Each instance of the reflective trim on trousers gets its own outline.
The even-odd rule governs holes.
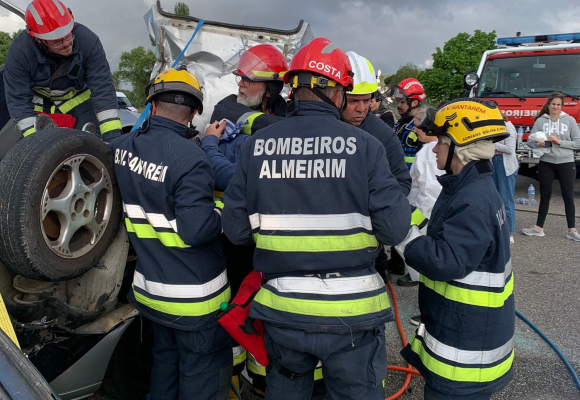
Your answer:
[[[263,286],[258,292],[254,299],[258,303],[266,307],[277,310],[294,314],[306,315],[316,317],[351,317],[365,315],[380,312],[390,308],[389,300],[386,291],[374,296],[365,298],[349,300],[313,300],[299,299],[280,296],[272,292]]]
[[[221,303],[230,301],[231,291],[229,287],[225,291],[213,298],[202,302],[182,303],[163,301],[151,299],[133,290],[133,295],[138,302],[150,308],[166,314],[180,316],[191,316],[189,317],[201,316],[216,312],[219,308]]]
[[[60,112],[64,114],[68,114],[72,109],[86,101],[90,99],[91,91],[88,89],[83,92],[79,94],[75,97],[57,106]]]
[[[487,287],[500,288],[506,286],[506,280],[512,272],[512,263],[511,258],[506,265],[504,273],[493,273],[479,272],[475,271],[471,273],[462,279],[457,279],[453,282],[457,282],[470,285]]]
[[[35,105],[34,107],[34,111],[37,112],[44,112],[44,108],[43,106]],[[56,112],[56,108],[55,106],[51,106],[50,109],[50,113],[53,114]]]
[[[374,235],[365,233],[357,233],[359,234],[330,236],[283,236],[254,234],[254,240],[258,249],[285,252],[322,252],[345,251],[361,250],[371,248],[377,248],[378,242]]]
[[[431,356],[425,349],[422,342],[414,336],[410,341],[411,348],[420,358],[426,368],[435,374],[450,380],[460,382],[490,382],[500,378],[506,374],[511,368],[514,356],[513,350],[508,359],[493,367],[481,368],[474,368],[458,367],[446,364]]]
[[[279,230],[292,231],[347,230],[361,228],[371,231],[373,230],[370,217],[357,213],[339,214],[317,215],[295,214],[297,215],[287,214],[280,215],[258,214],[256,213],[249,216],[252,229],[258,229],[272,231]]]
[[[247,357],[247,353],[245,349],[241,346],[237,346],[232,348],[233,352],[233,365],[234,367],[241,364],[246,361]]]
[[[286,277],[271,279],[266,283],[282,293],[305,293],[325,295],[338,295],[353,294],[374,291],[385,287],[384,282],[377,272],[375,274],[357,277],[344,277],[346,278],[337,277],[323,279],[315,276],[311,277]]]
[[[505,285],[503,292],[499,293],[467,289],[454,286],[446,282],[433,281],[422,275],[420,277],[420,282],[430,289],[449,300],[475,306],[497,308],[502,307],[507,299],[513,294],[513,274],[511,274],[509,280]]]
[[[444,344],[429,334],[424,324],[420,324],[419,328],[417,329],[416,336],[423,338],[423,343],[429,350],[440,357],[456,363],[480,365],[485,364],[492,364],[498,362],[508,356],[513,351],[514,345],[514,336],[503,345],[495,349],[486,351],[475,351],[463,350]]]
[[[62,90],[52,90],[47,87],[33,87],[32,89],[41,99],[46,98],[52,101],[65,101],[70,99],[74,97],[78,93],[85,89],[77,90],[73,89],[75,88],[70,88]],[[32,100],[36,103],[37,101]]]
[[[246,367],[248,371],[261,376],[266,376],[266,367],[258,363],[252,355],[248,353],[247,358]]]
[[[225,269],[222,273],[212,280],[204,284],[190,285],[184,285],[168,284],[146,280],[145,276],[139,272],[135,270],[133,281],[134,285],[146,292],[156,296],[170,298],[202,298],[207,297],[217,292],[227,285],[228,281]]]

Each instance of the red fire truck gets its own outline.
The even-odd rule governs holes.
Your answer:
[[[546,101],[549,94],[556,91],[566,95],[563,111],[580,121],[580,33],[501,38],[497,39],[498,49],[486,51],[482,57],[477,73],[469,72],[465,73],[465,88],[470,91],[470,96],[488,100],[494,100],[504,112],[517,129],[522,128],[524,132],[523,141],[518,143],[518,156],[521,161],[520,174],[536,177],[538,160],[525,143],[534,122],[534,118]],[[576,151],[576,162],[580,167],[580,152]]]

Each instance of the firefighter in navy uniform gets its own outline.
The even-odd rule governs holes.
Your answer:
[[[408,167],[406,167],[404,154],[397,137],[391,128],[370,112],[370,106],[378,87],[377,81],[374,69],[372,65],[366,58],[361,56],[354,52],[350,51],[347,54],[354,73],[354,78],[353,90],[347,93],[347,104],[345,109],[341,115],[341,119],[346,122],[358,127],[367,132],[379,140],[385,149],[390,169],[395,178],[399,184],[404,195],[407,196],[411,188],[411,178]]]
[[[272,45],[264,44],[252,47],[241,55],[234,74],[238,84],[238,94],[229,95],[216,104],[210,121],[220,121],[225,118],[234,123],[244,123],[243,129],[236,135],[221,138],[217,130],[205,136],[202,141],[202,149],[206,152],[215,175],[215,187],[217,191],[224,191],[232,178],[241,147],[251,135],[258,130],[281,120],[286,115],[286,102],[280,95],[284,85],[283,78],[288,68],[286,59],[281,51]],[[243,279],[253,270],[252,263],[254,246],[235,246],[223,235],[224,250],[227,260],[228,276],[234,297]],[[265,368],[260,365],[250,356],[247,367],[248,373],[252,381],[252,389],[259,394],[263,394],[265,385]],[[239,376],[243,370],[246,352],[234,342],[234,375]]]
[[[250,135],[263,128],[279,121],[286,116],[286,101],[280,95],[284,85],[283,77],[287,70],[287,62],[282,52],[272,45],[263,44],[255,46],[244,52],[241,56],[234,74],[238,83],[238,94],[228,96],[217,103],[210,119],[212,121],[220,121],[225,118],[234,123],[244,123],[243,129],[237,136],[221,138],[211,135],[206,135],[202,141],[202,148],[208,155],[216,177],[216,190],[224,191],[233,175],[240,149]]]
[[[19,34],[11,45],[5,62],[4,79],[7,104],[11,118],[16,121],[18,128],[25,137],[35,132],[35,122],[38,113],[71,115],[70,126],[80,130],[88,123],[94,123],[103,140],[109,141],[121,135],[121,125],[115,89],[106,56],[98,37],[85,26],[75,22],[70,10],[59,0],[34,0],[27,8],[25,16],[26,24],[26,31]],[[55,121],[66,120],[55,116]]]
[[[509,234],[504,206],[491,177],[493,168],[490,162],[495,150],[493,142],[509,137],[500,112],[495,103],[471,99],[459,99],[447,104],[437,111],[429,109],[420,127],[429,135],[436,135],[439,141],[433,151],[437,154],[437,166],[448,173],[438,178],[443,188],[433,209],[425,237],[414,226],[405,241],[397,247],[408,265],[420,273],[419,301],[421,324],[402,354],[409,363],[418,369],[426,381],[425,400],[489,400],[492,393],[502,389],[512,378],[515,316],[512,265],[510,253]]]
[[[151,104],[151,116],[141,129],[121,137],[110,143],[115,156],[115,171],[121,192],[129,237],[138,257],[132,290],[129,294],[129,301],[152,323],[154,339],[151,399],[227,399],[232,369],[232,354],[230,336],[216,323],[215,314],[221,303],[229,301],[230,293],[220,236],[222,230],[220,210],[215,208],[213,197],[213,174],[206,155],[197,145],[190,141],[198,132],[187,127],[198,111],[201,115],[203,98],[198,80],[185,69],[170,69],[161,73],[154,81],[149,90],[148,100]]]
[[[416,153],[421,149],[422,145],[417,136],[413,131],[414,123],[414,116],[417,110],[420,106],[420,102],[426,98],[423,86],[416,78],[408,78],[403,80],[397,85],[390,88],[385,95],[392,97],[397,101],[397,111],[401,118],[395,123],[394,130],[398,137],[403,148],[408,169],[410,169],[414,161]]]
[[[350,50],[347,54],[354,73],[354,83],[353,90],[347,93],[347,102],[345,110],[341,113],[341,119],[346,122],[358,127],[367,132],[379,140],[385,149],[390,169],[405,196],[409,194],[411,187],[411,176],[405,162],[405,155],[397,137],[392,129],[369,110],[378,87],[376,75],[372,64],[365,58]],[[390,275],[388,271],[388,258],[383,248],[377,258],[375,264],[377,271],[383,276],[386,281],[390,281]]]
[[[381,243],[397,244],[404,239],[411,217],[410,207],[389,169],[384,149],[380,142],[362,130],[339,120],[345,99],[345,91],[352,89],[352,72],[347,55],[324,38],[318,38],[300,49],[293,58],[285,78],[294,90],[295,100],[290,106],[285,119],[256,133],[242,149],[234,176],[225,193],[223,214],[224,232],[234,244],[249,244],[255,241],[254,269],[264,274],[265,283],[255,297],[249,315],[264,322],[266,348],[270,358],[266,378],[266,399],[309,399],[312,394],[315,367],[321,360],[328,399],[384,399],[382,380],[387,375],[384,324],[393,318],[384,282],[373,267]]]

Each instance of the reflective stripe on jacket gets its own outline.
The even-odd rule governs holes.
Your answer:
[[[234,244],[249,244],[255,241],[254,270],[266,273],[267,282],[257,295],[250,311],[250,316],[282,326],[330,332],[347,332],[351,329],[367,329],[391,319],[391,312],[383,283],[372,268],[380,247],[379,243],[394,244],[401,242],[407,234],[410,218],[410,207],[389,169],[384,148],[378,140],[358,128],[340,121],[337,109],[321,102],[295,100],[287,118],[252,135],[242,149],[235,174],[224,195],[224,232]],[[319,290],[303,293],[311,287],[325,288],[339,286],[336,292]],[[340,287],[346,282],[358,282],[348,294]],[[298,282],[294,290],[284,290],[288,282]]]
[[[178,329],[197,330],[216,323],[214,315],[221,303],[229,300],[230,292],[221,245],[221,218],[219,210],[214,209],[213,194],[213,175],[206,156],[200,148],[189,140],[196,132],[169,119],[153,116],[147,121],[144,128],[118,138],[110,144],[115,156],[115,172],[124,202],[125,221],[131,242],[138,256],[137,265],[133,281],[133,289],[129,294],[129,300],[144,316],[155,321]]]
[[[402,353],[406,360],[418,369],[430,386],[440,392],[459,396],[477,393],[492,393],[506,385],[512,377],[513,349],[515,317],[512,264],[510,256],[509,235],[504,206],[491,178],[491,166],[488,160],[468,163],[458,175],[445,175],[438,178],[443,188],[433,209],[426,236],[419,237],[406,246],[404,255],[407,264],[420,273],[419,303],[422,323],[416,333]]]

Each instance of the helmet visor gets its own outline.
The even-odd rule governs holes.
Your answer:
[[[268,66],[266,62],[252,52],[243,49],[223,64],[236,75],[244,76],[253,81],[262,81],[281,80],[286,71],[279,73]]]
[[[385,97],[392,97],[399,100],[405,99],[408,97],[405,93],[402,88],[397,85],[390,87],[385,94]]]

